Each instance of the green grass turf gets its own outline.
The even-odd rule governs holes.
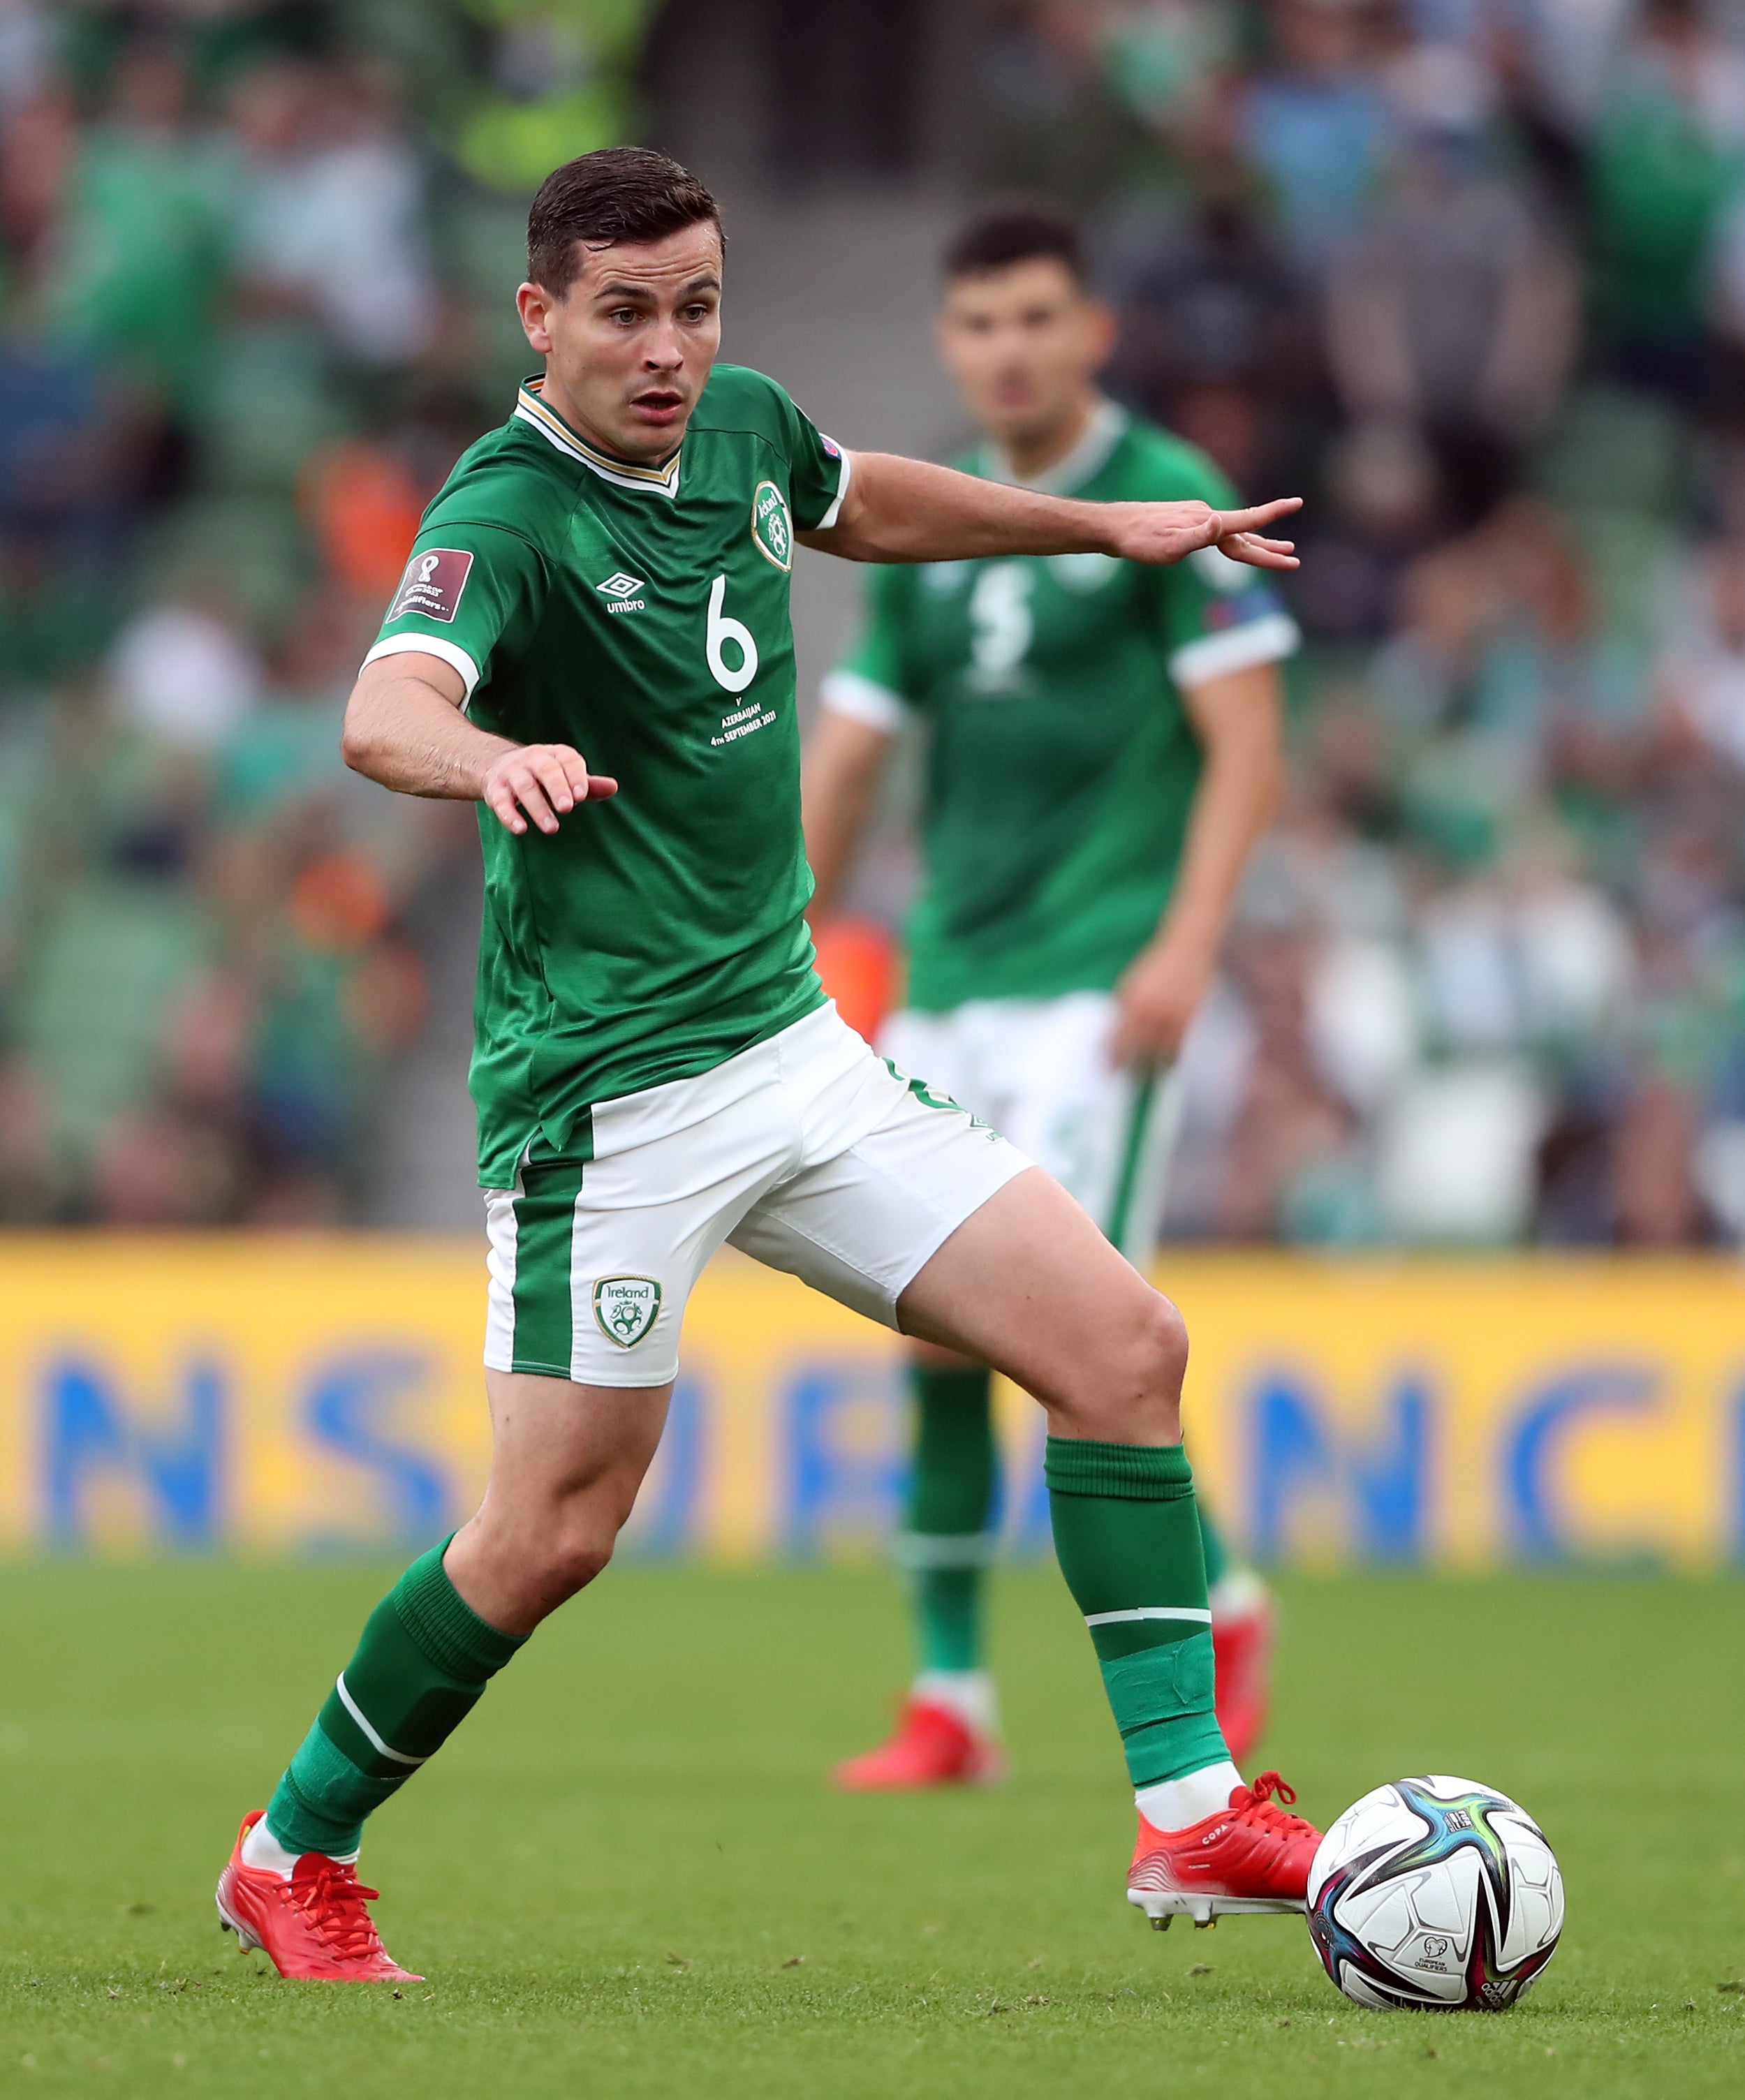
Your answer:
[[[210,1891],[241,1811],[262,1802],[388,1571],[43,1564],[0,1570],[0,2093],[148,2095],[694,2096],[718,2100],[1026,2100],[1084,2095],[1406,2096],[1666,2100],[1745,2092],[1744,1921],[1745,1824],[1738,1796],[1745,1585],[1665,1581],[1349,1579],[1288,1584],[1277,1728],[1269,1749],[1323,1822],[1369,1785],[1406,1771],[1444,1768],[1514,1792],[1543,1820],[1566,1867],[1570,1917],[1562,1950],[1532,1997],[1501,2017],[1366,2014],[1333,1992],[1296,1920],[1226,1921],[1216,1932],[1151,1934],[1121,1899],[1132,1819],[1086,1641],[1051,1570],[1001,1577],[996,1635],[1018,1772],[1006,1789],[910,1799],[837,1798],[822,1783],[827,1761],[868,1740],[903,1660],[893,1592],[880,1573],[617,1569],[541,1634],[438,1761],[378,1819],[364,1860],[390,1948],[431,1979],[398,1997],[385,1989],[281,1983],[216,1930]]]

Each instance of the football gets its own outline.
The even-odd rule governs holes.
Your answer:
[[[1559,1867],[1543,1832],[1517,1802],[1491,1789],[1447,1775],[1403,1778],[1364,1795],[1332,1824],[1317,1851],[1308,1882],[1310,1932],[1331,1980],[1355,2003],[1373,2008],[1497,2011],[1514,2004],[1549,1962],[1562,1928],[1565,1898]]]

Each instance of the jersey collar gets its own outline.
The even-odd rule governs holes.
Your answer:
[[[981,468],[984,478],[1051,495],[1068,496],[1099,474],[1127,429],[1129,419],[1125,411],[1111,400],[1098,400],[1079,440],[1066,456],[1040,475],[1028,480],[1017,474],[1004,448],[990,440],[982,448]]]
[[[587,467],[600,478],[616,487],[674,499],[678,492],[682,448],[662,468],[645,467],[619,459],[585,443],[541,397],[545,383],[541,376],[522,382],[513,417],[532,426],[561,453]]]

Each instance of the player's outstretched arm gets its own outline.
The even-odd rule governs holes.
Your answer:
[[[1289,497],[1245,510],[1221,511],[1202,501],[1101,504],[1061,498],[1011,487],[892,454],[856,453],[838,521],[828,530],[797,535],[809,546],[850,559],[888,562],[929,562],[1005,555],[1095,552],[1152,565],[1171,564],[1213,545],[1232,558],[1261,568],[1287,570],[1298,567],[1292,542],[1266,536],[1263,528],[1300,508],[1301,498]]]
[[[349,699],[342,738],[342,752],[347,766],[396,792],[431,798],[483,801],[510,833],[524,834],[530,821],[542,832],[556,832],[561,818],[578,804],[616,794],[616,780],[590,774],[581,755],[567,744],[520,745],[475,726],[462,712],[467,695],[460,673],[443,659],[409,651],[364,665]]]

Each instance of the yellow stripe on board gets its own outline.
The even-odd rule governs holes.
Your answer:
[[[1721,1259],[1351,1260],[1166,1254],[1157,1273],[1186,1313],[1193,1341],[1187,1412],[1196,1473],[1234,1535],[1270,1556],[1318,1566],[1368,1562],[1467,1567],[1577,1558],[1713,1567],[1745,1555],[1745,1295],[1736,1266]],[[460,1520],[483,1485],[489,1442],[479,1361],[485,1306],[483,1245],[444,1238],[91,1236],[0,1240],[0,1547],[99,1551],[397,1551]],[[712,1264],[693,1298],[670,1428],[632,1528],[634,1550],[718,1558],[882,1553],[897,1520],[908,1415],[896,1337],[731,1253]],[[1008,1388],[998,1404],[1005,1471],[1005,1551],[1048,1551],[1039,1411]]]

